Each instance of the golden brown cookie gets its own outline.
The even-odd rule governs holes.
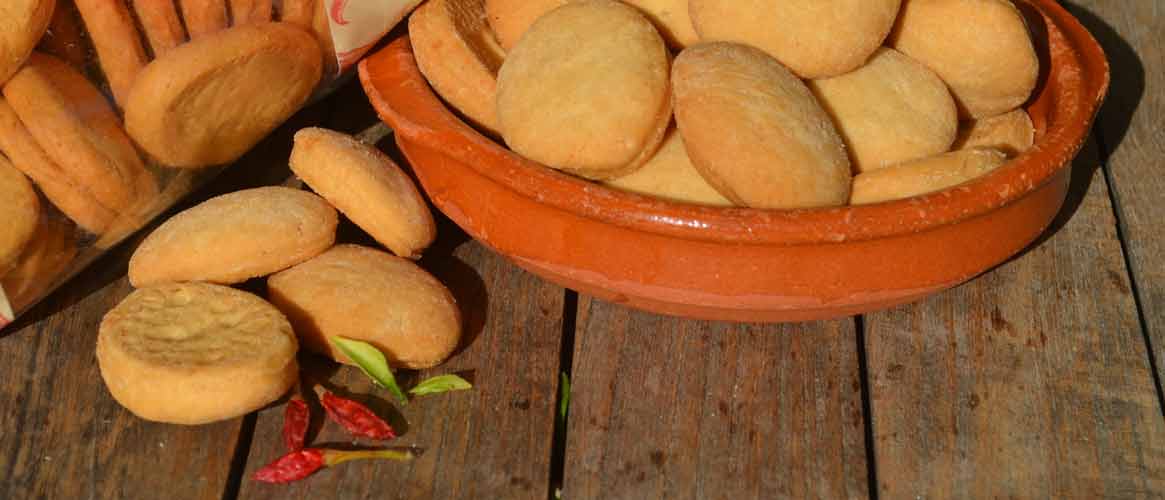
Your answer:
[[[282,187],[263,187],[234,192],[213,198],[173,216],[146,237],[130,259],[128,272],[130,283],[137,287],[169,282],[201,281],[225,284],[232,284],[277,272],[316,256],[334,244],[338,216],[336,211],[321,198],[308,192]]]
[[[266,23],[238,26],[203,36],[168,52],[147,67],[135,84],[125,105],[126,129],[139,145],[162,164],[171,167],[197,168],[229,163],[238,158],[303,105],[320,79],[322,70],[319,44],[310,33],[286,23]]]
[[[179,45],[187,41],[187,35],[178,13],[177,8],[173,0],[132,0],[133,8],[148,40],[155,57],[159,56]]]
[[[1006,162],[1006,155],[1000,151],[988,148],[973,148],[929,157],[859,174],[854,178],[851,204],[856,205],[868,204],[911,197],[938,191],[959,185],[979,177],[997,168]]]
[[[229,0],[229,8],[231,16],[231,22],[235,25],[250,23],[261,23],[270,21],[272,14],[272,0]]]
[[[135,26],[132,16],[124,2],[104,0],[74,0],[89,36],[93,43],[102,70],[117,102],[122,105],[126,100],[130,88],[147,61],[140,35]]]
[[[21,254],[15,267],[1,277],[0,282],[12,308],[18,312],[27,308],[66,277],[66,273],[77,254],[78,250],[74,226],[66,221],[51,215],[39,219],[33,236]]]
[[[0,98],[0,149],[11,161],[14,166],[30,178],[53,205],[88,232],[99,234],[109,226],[116,216],[114,210],[102,204],[86,185],[67,174],[49,158],[26,129],[6,100]]]
[[[882,48],[873,55],[867,64],[856,70],[836,77],[810,81],[809,85],[833,120],[846,143],[851,161],[859,173],[948,151],[955,137],[958,121],[955,104],[945,84],[935,74],[920,63],[892,49]]]
[[[555,8],[566,4],[569,0],[484,0],[488,22],[500,45],[507,50],[513,48],[521,37],[535,21]]]
[[[714,206],[730,206],[734,204],[718,192],[703,178],[692,164],[679,133],[674,128],[669,130],[662,145],[654,156],[639,169],[629,175],[606,181],[607,185],[619,189],[674,201]]]
[[[0,4],[0,85],[17,71],[32,51],[45,32],[53,16],[56,0],[2,0]]]
[[[286,318],[272,306],[254,295],[227,287],[201,283],[164,285],[136,290],[105,316],[99,328],[96,351],[100,372],[110,393],[122,406],[143,419],[176,424],[197,425],[238,417],[265,406],[285,394],[298,378],[297,341]]]
[[[409,177],[386,155],[374,147],[365,144],[345,134],[320,128],[306,128],[296,133],[290,159],[291,169],[315,191],[378,241],[401,257],[416,259],[435,240],[436,228],[428,206]]]
[[[607,179],[631,173],[656,152],[670,121],[671,101],[669,94],[669,53],[661,37],[647,18],[631,6],[608,0],[571,2],[541,17],[507,56],[498,76],[497,109],[500,128],[506,143],[516,152],[533,160],[590,179]]]
[[[62,61],[46,54],[34,53],[26,64],[3,88],[3,93],[9,104],[44,151],[67,175],[89,188],[102,204],[116,211],[120,211],[136,202],[137,177],[148,174],[133,144],[122,130],[119,119],[106,98],[85,77]]]
[[[18,257],[33,236],[40,219],[41,209],[38,196],[29,181],[22,172],[16,169],[4,156],[0,156],[0,209],[0,228],[0,265],[0,276],[4,276],[16,263]]]
[[[997,149],[1007,154],[1009,158],[1017,156],[1033,146],[1035,133],[1033,123],[1027,112],[1022,109],[1018,109],[1004,114],[982,119],[963,122],[960,126],[953,148],[957,150],[979,147],[988,147]]]
[[[676,58],[672,74],[677,124],[691,160],[704,178],[723,195],[737,204],[759,208],[798,208],[844,205],[849,198],[850,166],[842,141],[830,119],[805,84],[778,62],[760,50],[742,44],[716,42],[696,45],[685,50]]]
[[[182,16],[191,39],[193,39],[225,29],[228,25],[226,0],[177,0],[182,12]]]
[[[338,245],[320,256],[271,277],[268,282],[269,297],[273,304],[287,315],[305,348],[328,356],[340,362],[351,364],[349,360],[334,349],[328,338],[341,337],[369,342],[381,350],[393,366],[412,369],[428,368],[443,362],[458,345],[461,333],[460,313],[452,295],[440,282],[410,261],[373,249],[351,245]]]
[[[880,46],[890,30],[898,13],[900,0],[691,0],[690,6],[693,23],[702,40],[739,42],[759,48],[774,57],[802,78],[821,78],[839,75],[857,68]]]
[[[409,35],[418,66],[430,84],[441,96],[475,125],[494,135],[499,135],[496,110],[497,73],[505,57],[490,31],[485,19],[484,0],[430,0],[415,10],[409,20]]]
[[[990,117],[1017,108],[1026,101],[1034,89],[1039,71],[1039,62],[1022,13],[1008,0],[903,0],[902,12],[889,39],[888,44],[928,66],[946,82],[960,107],[961,116],[972,118]]]
[[[670,46],[681,49],[699,42],[699,36],[696,32],[689,11],[689,0],[624,0],[628,3],[641,9],[655,24]]]

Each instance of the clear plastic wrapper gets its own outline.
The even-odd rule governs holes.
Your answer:
[[[313,98],[321,97],[421,0],[5,0],[0,15],[0,111],[0,329],[89,264],[239,158]]]

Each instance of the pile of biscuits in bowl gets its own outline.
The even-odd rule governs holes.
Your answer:
[[[966,183],[994,170],[1032,146],[1036,134],[1031,119],[1022,108],[1036,87],[1041,67],[1023,13],[1008,0],[788,0],[784,1],[664,0],[429,0],[410,17],[409,34],[418,67],[438,94],[484,134],[499,138],[513,151],[542,165],[618,189],[685,203],[770,209],[793,209],[869,204],[931,193]]]

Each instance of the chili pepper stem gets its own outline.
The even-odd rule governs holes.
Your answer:
[[[355,451],[323,450],[325,464],[330,467],[347,461],[356,460],[379,459],[401,461],[410,461],[416,458],[417,454],[413,450],[391,449],[385,449],[383,450],[359,450]]]

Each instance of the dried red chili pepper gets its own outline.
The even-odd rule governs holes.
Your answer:
[[[305,445],[307,431],[310,423],[310,408],[304,399],[297,392],[287,403],[284,414],[283,437],[286,446],[289,451],[297,451],[303,449]]]
[[[414,459],[417,455],[414,451],[397,449],[379,450],[344,451],[327,449],[307,448],[286,455],[258,470],[253,476],[253,480],[270,483],[287,483],[296,481],[306,478],[323,468],[333,466],[350,460],[367,459],[378,459],[402,461],[408,461]]]
[[[393,427],[361,403],[336,395],[316,385],[315,390],[319,397],[321,403],[330,418],[344,427],[352,434],[378,440],[389,440],[397,437]]]

